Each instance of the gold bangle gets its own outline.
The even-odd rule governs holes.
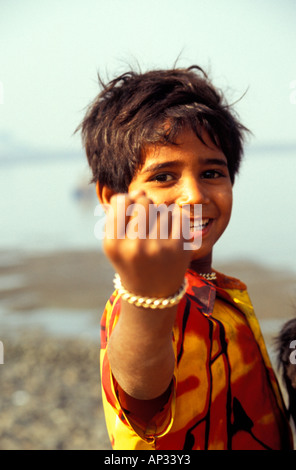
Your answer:
[[[131,304],[133,304],[138,307],[148,308],[155,309],[161,309],[173,307],[174,305],[178,304],[186,292],[187,282],[186,277],[184,280],[179,290],[173,295],[166,298],[159,298],[153,297],[153,298],[138,296],[128,291],[122,286],[120,277],[117,272],[114,277],[113,283],[115,288],[122,297],[125,300]]]

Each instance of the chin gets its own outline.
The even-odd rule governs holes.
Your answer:
[[[211,263],[212,255],[212,251],[208,252],[204,252],[203,250],[199,249],[200,250],[195,250],[192,252],[191,261],[199,261],[203,262],[207,261]]]

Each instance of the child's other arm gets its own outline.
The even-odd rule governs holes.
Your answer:
[[[150,309],[137,307],[121,299],[121,311],[119,319],[110,337],[107,352],[112,372],[118,383],[125,393],[132,398],[143,400],[152,400],[164,394],[171,383],[175,364],[175,360],[172,342],[172,330],[178,306],[164,309]],[[113,237],[105,238],[104,247],[106,253],[121,278],[123,286],[129,291],[137,295],[149,297],[167,297],[175,294],[182,284],[186,270],[190,261],[190,250],[184,251],[182,237],[172,238],[174,227],[171,222],[168,239],[149,239],[148,209],[152,201],[147,198],[143,192],[136,195],[123,195],[113,196],[110,202],[110,209],[107,219],[107,234],[109,224],[114,223],[114,234],[117,234],[117,224],[122,214],[126,214],[127,207],[134,203],[140,204],[145,208],[144,215],[146,217],[147,237],[142,239],[130,239],[129,234],[129,223],[132,217],[140,214],[135,212],[130,216],[125,216],[124,221],[126,232],[124,238]],[[164,222],[158,217],[158,225]]]

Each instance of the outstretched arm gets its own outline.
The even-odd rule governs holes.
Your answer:
[[[135,306],[122,299],[120,317],[110,337],[107,352],[112,372],[120,387],[131,399],[152,400],[162,395],[167,391],[172,379],[175,364],[175,360],[172,342],[172,331],[178,306],[162,309],[149,309]],[[107,219],[107,224],[114,224],[114,233],[117,233],[117,225],[120,217],[128,212],[127,208],[132,204],[136,203],[145,208],[144,215],[147,220],[141,222],[146,224],[146,237],[133,239],[129,233],[129,224],[136,215],[136,211],[131,211],[129,216],[125,216],[124,223],[125,234],[120,237],[109,237],[105,239],[104,248],[107,255],[121,278],[123,286],[129,291],[137,295],[149,297],[167,297],[176,293],[182,284],[186,270],[190,262],[190,251],[184,251],[183,246],[184,241],[181,236],[173,238],[174,228],[174,221],[170,220],[169,235],[166,239],[157,238],[153,239],[149,238],[149,231],[153,228],[148,224],[149,205],[153,202],[141,192],[134,196],[126,195],[112,196],[110,203],[110,210]],[[160,216],[155,222],[159,227],[162,221]]]

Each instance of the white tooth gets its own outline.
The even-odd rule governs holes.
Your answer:
[[[190,229],[195,230],[200,230],[206,226],[208,224],[209,220],[208,217],[207,219],[203,219],[198,221],[191,221],[190,224]]]

